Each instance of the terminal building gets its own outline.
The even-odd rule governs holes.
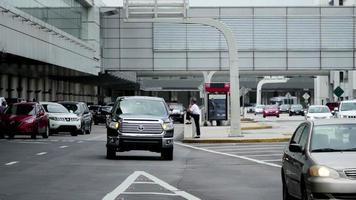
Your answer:
[[[0,0],[0,96],[8,98],[18,98],[43,101],[75,100],[96,103],[111,102],[116,96],[127,95],[151,95],[164,97],[168,101],[179,101],[187,104],[190,97],[199,97],[205,82],[203,72],[216,72],[210,82],[229,82],[229,70],[227,45],[223,35],[213,28],[201,25],[172,24],[168,23],[124,23],[124,11],[122,7],[108,7],[100,1],[86,0]],[[355,0],[349,0],[293,0],[219,1],[191,0],[187,17],[200,18],[213,18],[226,24],[234,33],[237,40],[240,74],[240,86],[250,89],[245,102],[256,103],[256,89],[258,82],[266,76],[283,76],[289,79],[288,83],[264,85],[262,91],[262,103],[269,103],[269,98],[289,94],[297,97],[299,102],[303,102],[303,94],[308,93],[311,97],[308,103],[321,104],[339,100],[333,93],[334,88],[340,87],[345,91],[340,99],[354,99],[356,95],[355,46]]]

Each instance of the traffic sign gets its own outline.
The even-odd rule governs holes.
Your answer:
[[[335,88],[335,90],[333,91],[336,96],[338,97],[343,96],[341,95],[345,92],[344,91],[341,87],[337,86],[339,87]]]
[[[303,96],[304,99],[307,100],[311,97],[310,96],[308,93],[305,93]]]

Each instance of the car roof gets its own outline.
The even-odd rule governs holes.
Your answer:
[[[41,104],[56,104],[56,105],[60,103],[52,102],[38,102]]]
[[[325,119],[313,120],[313,122],[312,122],[315,126],[324,125],[333,125],[350,124],[355,124],[356,126],[356,120],[353,118],[341,118],[343,119],[339,118],[334,118],[330,119]]]
[[[164,101],[164,99],[159,97],[142,96],[141,96],[122,96],[124,97],[119,97],[116,99],[144,99],[151,100],[160,101]]]

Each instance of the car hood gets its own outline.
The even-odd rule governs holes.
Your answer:
[[[22,121],[26,120],[30,118],[31,118],[35,117],[31,115],[2,115],[1,118],[2,121]]]
[[[78,117],[76,114],[72,113],[48,113],[48,116],[51,117],[59,117],[70,118],[74,118]]]
[[[311,153],[312,158],[315,163],[319,165],[323,165],[334,169],[356,168],[356,151],[354,152],[336,152],[320,153],[322,152],[315,153]]]
[[[330,117],[333,115],[330,113],[308,113],[307,116],[314,117]]]
[[[164,121],[170,118],[167,116],[161,116],[147,115],[143,115],[127,114],[122,114],[118,116],[120,117],[120,118],[124,120],[136,120],[140,121],[143,120],[141,121],[156,120],[160,120]]]

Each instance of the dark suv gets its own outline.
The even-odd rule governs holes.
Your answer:
[[[109,119],[107,130],[107,158],[112,159],[116,157],[116,152],[121,152],[133,150],[148,150],[154,152],[161,153],[161,158],[167,160],[173,160],[173,144],[174,128],[173,123],[169,115],[169,110],[167,105],[162,98],[133,96],[134,97],[119,97],[116,101]]]

